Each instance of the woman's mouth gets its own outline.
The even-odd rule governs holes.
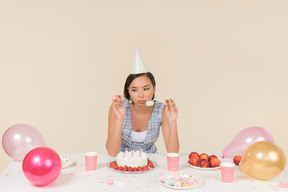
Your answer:
[[[142,100],[138,101],[140,104],[145,104],[146,102],[146,100]]]

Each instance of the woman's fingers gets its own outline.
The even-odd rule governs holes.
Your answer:
[[[119,102],[121,103],[121,106],[124,106],[124,103],[121,97],[120,98]]]
[[[119,95],[113,95],[112,98],[112,103],[113,105],[117,105],[117,104],[121,106],[124,106],[124,104],[121,96]]]
[[[174,109],[178,110],[177,109],[176,104],[173,99],[169,98],[171,99],[167,99],[166,98],[165,103],[168,109],[172,110],[176,110]]]
[[[170,105],[169,100],[166,99],[165,102],[166,107],[166,111],[169,111],[170,109]]]
[[[118,111],[117,110],[119,103],[118,102],[114,102],[113,100],[112,106],[114,111]]]
[[[122,101],[122,99],[121,95],[113,95],[112,97],[112,101],[120,101],[120,98]]]

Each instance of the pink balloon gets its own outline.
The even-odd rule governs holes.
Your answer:
[[[27,153],[32,149],[38,147],[46,146],[46,144],[42,136],[38,131],[38,130],[33,127],[29,125],[23,124],[17,124],[8,128],[3,135],[2,140],[2,145],[6,153],[15,160],[18,161],[22,161]]]
[[[225,148],[223,151],[223,158],[233,159],[236,156],[242,156],[242,155],[247,148],[247,147],[256,142],[261,141],[267,141],[274,142],[274,140],[272,136],[270,135],[266,129],[259,127],[251,127],[244,129],[237,134],[233,139]]]
[[[39,147],[31,150],[25,157],[23,161],[22,168],[25,176],[29,181],[35,185],[42,186],[46,185],[54,181],[60,175],[62,167],[62,164],[61,159],[57,153],[53,150],[47,147]]]

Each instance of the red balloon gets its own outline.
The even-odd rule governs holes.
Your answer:
[[[47,147],[39,147],[31,150],[25,157],[22,164],[22,169],[26,178],[32,183],[35,185],[42,186],[46,185],[54,181],[60,175],[62,168],[62,164],[60,156],[53,150]]]

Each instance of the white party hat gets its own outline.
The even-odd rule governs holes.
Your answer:
[[[132,74],[146,73],[149,72],[141,56],[138,48],[136,48],[136,52],[134,62],[132,69],[131,75]]]

